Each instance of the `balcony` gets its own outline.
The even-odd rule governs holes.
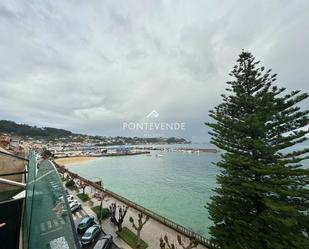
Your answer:
[[[80,247],[70,209],[66,198],[66,194],[63,188],[62,182],[52,162],[43,159],[38,165],[35,152],[30,152],[28,160],[16,157],[13,159],[26,161],[26,170],[22,182],[8,181],[4,178],[1,184],[17,187],[23,193],[16,196],[10,197],[0,202],[0,223],[4,222],[6,224],[0,230],[0,244],[6,243],[7,248],[39,249],[43,248],[60,249],[79,249]],[[9,156],[1,154],[0,158]]]

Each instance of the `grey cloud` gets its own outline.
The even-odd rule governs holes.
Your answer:
[[[309,73],[306,67],[309,56],[309,26],[309,3],[305,1],[158,1],[54,1],[15,1],[8,0],[0,2],[0,31],[2,35],[0,46],[1,61],[0,74],[0,118],[40,125],[55,126],[93,134],[110,135],[121,134],[122,121],[140,121],[153,109],[157,110],[163,120],[175,120],[190,123],[189,129],[179,136],[205,136],[206,131],[203,122],[208,120],[208,111],[218,104],[230,71],[242,49],[249,50],[267,67],[273,68],[279,76],[278,84],[285,86],[290,90],[299,89],[308,92]]]

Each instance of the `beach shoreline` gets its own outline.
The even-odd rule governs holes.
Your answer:
[[[98,159],[98,157],[92,157],[94,156],[89,157],[85,156],[80,156],[78,157],[70,157],[58,158],[54,160],[57,164],[66,166],[70,166],[76,164],[88,161]]]

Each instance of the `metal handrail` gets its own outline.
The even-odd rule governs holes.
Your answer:
[[[204,245],[210,249],[215,249],[220,248],[217,246],[208,240],[208,239],[201,235],[188,229],[183,226],[148,209],[143,207],[136,203],[127,199],[127,198],[121,196],[105,188],[105,189],[99,185],[75,173],[74,173],[63,167],[58,165],[56,162],[52,162],[56,165],[57,170],[61,173],[67,173],[75,178],[76,178],[82,181],[100,191],[104,192],[127,205],[134,208],[139,211],[147,215],[153,219],[173,229],[190,238],[194,238],[195,239],[200,243]]]
[[[7,176],[15,175],[26,174],[29,172],[27,171],[24,171],[20,172],[14,172],[2,174],[0,174],[0,177]]]
[[[0,154],[4,154],[3,155],[11,157],[25,161],[27,161],[28,163],[29,159],[19,156],[9,153],[2,151],[0,151]]]

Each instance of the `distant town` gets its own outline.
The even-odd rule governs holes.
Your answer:
[[[92,156],[126,155],[139,154],[146,154],[152,149],[158,149],[148,145],[171,144],[190,144],[190,142],[183,138],[174,138],[176,137],[163,138],[123,137],[119,136],[115,137],[97,136],[93,136],[81,134],[75,134],[66,130],[47,127],[41,128],[31,126],[24,124],[18,124],[12,121],[0,120],[0,144],[7,149],[13,151],[18,154],[22,154],[26,150],[30,148],[38,150],[49,150],[56,157]],[[131,147],[135,145],[144,145],[148,147]]]

